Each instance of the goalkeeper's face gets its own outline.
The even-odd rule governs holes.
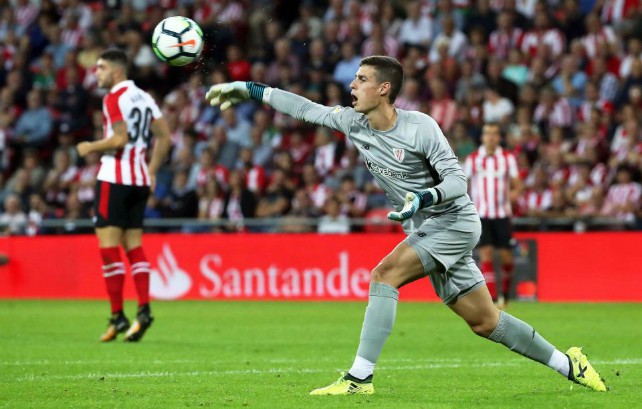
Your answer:
[[[362,65],[355,75],[355,79],[350,83],[352,101],[352,105],[355,111],[366,114],[376,109],[383,104],[389,104],[388,99],[388,94],[390,90],[390,82],[379,83],[376,78],[376,70],[373,66]]]

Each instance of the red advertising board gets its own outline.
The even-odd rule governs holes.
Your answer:
[[[161,234],[145,236],[144,243],[147,255],[152,266],[151,285],[152,296],[157,299],[259,299],[354,300],[367,298],[371,270],[404,236],[396,234],[352,235],[331,235],[219,234],[205,235]],[[21,298],[39,297],[50,298],[103,298],[105,293],[96,238],[92,236],[50,236],[46,237],[11,237],[0,241],[0,249],[8,253],[11,261],[0,274],[0,297]],[[428,281],[423,280],[402,290],[406,300],[437,300]],[[134,297],[133,284],[126,287],[126,297]]]
[[[598,233],[554,233],[518,234],[518,238],[531,238],[537,241],[538,285],[537,292],[539,301],[563,302],[561,301],[642,302],[642,251],[639,247],[642,243],[642,233],[632,232]]]
[[[158,234],[145,236],[145,249],[152,265],[151,286],[152,296],[157,299],[173,299],[360,300],[367,298],[370,270],[404,238],[399,234],[365,234],[345,235],[207,234],[200,235]],[[642,241],[642,233],[551,233],[547,234],[520,234],[519,238],[531,238],[537,241],[537,298],[541,301],[642,301],[642,281],[640,277],[642,254],[637,248]],[[90,236],[73,236],[11,237],[0,239],[0,250],[9,255],[10,263],[0,268],[0,298],[105,298],[96,237]],[[420,280],[401,289],[401,300],[438,301],[428,280]],[[126,297],[131,298],[135,296],[131,280],[126,280]]]

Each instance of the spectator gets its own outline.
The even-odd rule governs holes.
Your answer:
[[[301,62],[298,57],[297,57],[291,53],[291,45],[289,40],[285,38],[279,38],[274,44],[274,60],[268,65],[264,80],[270,85],[277,84],[279,80],[279,67],[284,66],[290,67],[293,76],[298,78],[300,76]]]
[[[456,112],[457,108],[454,100],[450,96],[443,80],[436,78],[430,81],[430,88],[432,97],[429,103],[430,108],[429,113],[438,124],[445,134],[450,132],[456,118]]]
[[[382,24],[376,21],[372,26],[370,35],[363,44],[361,50],[361,55],[366,56],[379,54],[383,54],[397,58],[399,55],[399,43],[393,36],[386,32]],[[376,44],[382,45],[382,53],[374,53],[375,45]]]
[[[229,169],[233,168],[237,157],[241,147],[239,144],[229,140],[226,130],[223,126],[215,126],[212,131],[212,137],[208,140],[208,145],[213,151],[216,162],[226,168]],[[244,134],[238,133],[238,137],[245,138]]]
[[[320,177],[325,177],[333,173],[337,163],[337,160],[340,154],[338,144],[330,130],[327,128],[319,126],[316,129],[314,140],[314,168]]]
[[[447,55],[461,61],[463,56],[463,51],[465,48],[467,43],[467,39],[463,32],[457,29],[454,18],[450,15],[448,15],[443,18],[442,22],[443,30],[435,36],[429,55],[429,60],[434,63],[438,61],[439,56],[438,47],[439,44],[444,42],[448,44]]]
[[[251,147],[251,139],[250,134],[251,126],[249,122],[243,118],[240,118],[237,114],[234,108],[230,108],[221,113],[221,118],[217,123],[217,125],[223,128],[227,136],[227,140],[241,147]]]
[[[282,219],[280,226],[280,231],[288,233],[298,233],[311,232],[315,230],[311,221],[319,218],[320,214],[319,209],[314,205],[307,192],[304,188],[300,188],[295,191],[290,210]]]
[[[261,218],[271,218],[285,215],[289,212],[293,193],[287,186],[286,173],[280,169],[275,169],[272,174],[264,195],[258,201],[256,208],[256,217]],[[238,196],[235,200],[239,200]]]
[[[485,96],[482,109],[483,113],[484,122],[489,123],[499,123],[503,126],[508,124],[514,111],[514,107],[512,102],[509,99],[501,97],[495,89],[489,87],[485,89],[484,96]]]
[[[418,1],[411,1],[406,6],[407,17],[404,19],[399,32],[399,42],[403,44],[405,47],[414,46],[418,46],[427,50],[432,39],[433,23],[429,17],[421,15],[421,3]]]
[[[410,77],[405,80],[400,94],[395,101],[395,107],[406,110],[419,110],[420,106],[420,93],[421,89],[420,82],[414,78]]]
[[[322,209],[326,200],[333,192],[320,180],[317,172],[312,164],[307,164],[303,166],[302,177],[303,186],[311,200],[318,210]]]
[[[621,166],[617,168],[615,182],[609,187],[604,203],[600,211],[600,215],[615,217],[620,220],[627,222],[633,222],[635,218],[635,212],[639,210],[640,206],[640,199],[642,192],[642,188],[640,184],[632,181],[631,170],[626,166]]]
[[[507,79],[511,81],[518,86],[522,86],[528,80],[529,67],[525,64],[523,56],[521,52],[518,48],[514,48],[509,51],[509,55],[507,63],[504,68],[502,72],[502,77]]]
[[[341,204],[341,213],[351,218],[362,218],[365,214],[367,206],[367,199],[365,195],[359,191],[353,178],[349,175],[346,175],[341,178],[341,184],[336,196],[339,200]]]
[[[225,193],[215,178],[210,177],[206,182],[199,197],[198,208],[198,219],[204,221],[221,222],[224,209]],[[215,225],[207,230],[214,231],[222,231],[222,226],[218,225]]]
[[[244,186],[251,192],[257,196],[260,196],[265,188],[266,182],[266,174],[265,169],[261,166],[255,165],[252,160],[253,156],[252,148],[243,148],[240,153],[237,168],[241,173],[244,179]]]
[[[587,82],[587,77],[585,72],[579,70],[578,62],[572,55],[566,55],[562,60],[560,73],[554,78],[551,84],[557,93],[568,100],[572,107],[572,108],[576,109],[581,105],[585,87]]]
[[[633,61],[642,61],[642,40],[638,38],[633,37],[628,40],[627,52],[621,62],[619,72],[619,78],[627,78],[631,72],[632,68]]]
[[[477,29],[481,29],[481,33],[486,37],[490,35],[497,27],[497,13],[490,6],[490,0],[477,0],[476,7],[472,7],[466,18],[464,29],[465,33],[470,37],[473,30]]]
[[[95,188],[98,172],[100,168],[100,154],[93,152],[84,157],[84,166],[81,167],[77,173],[71,189],[77,193],[78,199],[87,213],[92,212],[92,207],[95,197]]]
[[[60,128],[65,133],[70,134],[87,132],[88,127],[88,111],[89,95],[85,89],[81,84],[78,69],[70,69],[66,71],[66,86],[59,91],[55,106],[59,113],[58,121],[62,122],[65,126]]]
[[[182,170],[175,173],[171,189],[168,196],[163,199],[161,203],[162,213],[164,217],[173,218],[195,218],[198,213],[198,201],[196,193],[194,189],[188,186],[188,171]]]
[[[605,59],[600,57],[598,57],[591,60],[591,71],[590,80],[599,85],[600,98],[609,102],[613,102],[616,96],[618,85],[618,80],[615,75],[607,70],[607,63]]]
[[[605,46],[610,49],[618,45],[618,41],[615,33],[612,27],[600,23],[597,13],[590,13],[585,18],[586,34],[581,39],[583,45],[587,56],[591,59],[598,57],[599,48]]]
[[[47,27],[47,31],[45,33],[49,41],[49,45],[45,49],[46,52],[52,55],[55,69],[57,70],[64,67],[66,58],[68,53],[73,50],[73,46],[67,43],[62,40],[61,31],[60,27],[56,24],[52,24]]]
[[[226,67],[230,80],[235,81],[248,81],[250,77],[251,66],[249,61],[243,55],[241,48],[238,45],[234,44],[227,47],[227,62]]]
[[[543,168],[539,167],[534,170],[534,179],[531,186],[526,190],[520,200],[521,213],[526,216],[533,217],[541,217],[545,215],[546,211],[552,207],[553,197],[553,190],[550,188],[546,171]]]
[[[324,208],[325,214],[319,218],[317,232],[327,234],[346,234],[350,232],[351,225],[347,216],[341,213],[341,201],[333,195],[326,200]]]
[[[23,153],[22,162],[21,166],[15,171],[13,176],[7,181],[7,187],[10,188],[13,184],[14,178],[18,172],[24,171],[27,174],[29,186],[35,191],[41,188],[43,182],[47,172],[40,162],[40,158],[38,152],[32,149],[26,149]]]
[[[272,193],[276,194],[275,201],[261,208],[261,201],[257,205],[256,196],[246,188],[241,172],[237,170],[230,171],[229,188],[228,193],[225,198],[222,217],[228,220],[226,228],[229,231],[243,231],[246,229],[245,224],[245,219],[257,217],[272,217],[285,214],[286,207],[281,199],[289,202],[289,194],[282,190],[279,184],[273,185]],[[287,197],[278,197],[282,192]],[[264,213],[260,214],[259,209]]]
[[[15,145],[22,149],[30,148],[41,149],[48,145],[53,127],[53,119],[51,114],[47,108],[43,106],[41,93],[37,90],[32,90],[28,96],[28,102],[27,109],[21,114],[16,123],[11,141]]]
[[[595,186],[591,179],[591,162],[580,162],[575,166],[570,179],[568,188],[566,189],[567,201],[573,205],[576,211],[578,216],[593,216],[597,215],[600,209],[602,194],[600,186]]]
[[[539,102],[535,109],[534,116],[534,121],[540,125],[543,129],[548,130],[553,127],[569,128],[572,124],[573,116],[573,111],[569,103],[565,98],[558,96],[558,95],[553,88],[548,87],[541,91]]]
[[[27,215],[27,224],[25,233],[29,236],[33,236],[39,234],[48,234],[50,230],[42,227],[42,221],[48,219],[52,219],[56,217],[48,206],[42,196],[38,193],[34,193],[30,196],[29,203],[29,211]]]
[[[362,57],[356,53],[355,46],[350,42],[345,42],[341,48],[341,59],[336,66],[333,73],[333,80],[336,81],[344,86],[346,90],[350,90],[350,84],[354,78],[354,74],[358,68]]]
[[[60,210],[64,209],[67,197],[70,192],[73,183],[77,176],[78,170],[76,166],[72,164],[70,154],[65,150],[58,150],[54,156],[54,167],[48,173],[43,185],[43,189],[47,203]]]
[[[25,233],[27,222],[27,218],[22,208],[22,205],[19,197],[13,194],[11,194],[4,199],[4,211],[0,215],[0,224],[2,227],[2,232],[6,235],[21,235]]]
[[[535,12],[533,27],[525,32],[521,43],[521,48],[523,52],[531,56],[531,58],[538,57],[556,59],[565,51],[565,39],[562,32],[550,24],[550,18],[545,10]]]

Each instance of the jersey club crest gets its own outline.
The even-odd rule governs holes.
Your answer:
[[[394,156],[399,163],[403,162],[405,155],[405,150],[403,149],[397,148],[393,148],[393,152]]]

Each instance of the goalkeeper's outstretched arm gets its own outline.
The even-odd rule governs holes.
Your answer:
[[[329,107],[318,104],[296,94],[254,82],[243,82],[239,81],[230,83],[213,85],[205,97],[213,106],[220,105],[222,110],[226,109],[235,104],[248,99],[252,99],[269,105],[276,110],[299,120],[325,126],[347,134],[351,123],[356,114],[352,108],[336,107]]]

